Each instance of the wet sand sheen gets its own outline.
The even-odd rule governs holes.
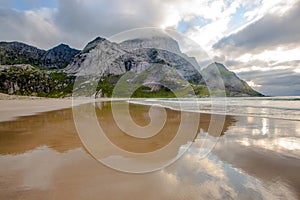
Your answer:
[[[96,110],[100,125],[103,129],[110,141],[119,147],[127,151],[137,153],[143,153],[152,152],[162,148],[170,143],[174,138],[178,132],[179,127],[181,119],[181,113],[178,111],[166,109],[167,113],[167,118],[164,127],[158,133],[153,136],[149,138],[139,138],[133,137],[127,134],[118,127],[114,120],[113,115],[111,111],[111,105],[106,102],[98,102]],[[138,126],[147,126],[150,122],[150,118],[148,114],[150,106],[145,106],[130,104],[130,113],[132,118]],[[200,120],[198,126],[197,131],[192,139],[194,139],[200,131],[200,128],[207,133],[210,123],[211,115],[207,114],[189,113],[189,119],[195,119],[195,120],[199,117]],[[233,117],[227,116],[225,120],[225,123],[221,133],[211,132],[210,131],[210,135],[219,136],[224,133],[231,124],[235,121]],[[190,121],[190,123],[198,123],[196,122]],[[165,109],[163,108],[156,108],[159,109]]]
[[[148,174],[135,175],[118,172],[104,166],[89,156],[82,145],[75,128],[71,108],[58,111],[48,112],[33,116],[22,117],[15,121],[5,122],[0,123],[0,170],[0,199],[14,199],[18,198],[27,199],[80,199],[85,198],[96,199],[100,198],[118,199],[122,198],[163,199],[181,199],[216,198],[220,194],[214,194],[210,185],[201,183],[208,175],[202,176],[195,172],[199,169],[213,176],[218,169],[207,169],[205,166],[212,161],[207,158],[197,163],[198,169],[189,168],[196,164],[190,160],[190,156],[185,156],[164,170]],[[168,117],[167,125],[161,133],[147,141],[135,139],[133,143],[132,138],[120,130],[113,124],[109,103],[101,103],[101,110],[97,110],[99,122],[107,131],[107,136],[113,143],[126,150],[134,152],[146,152],[153,151],[162,147],[174,137],[172,133],[178,128],[178,120],[180,120],[180,112],[167,109]],[[236,143],[225,152],[226,145],[219,143],[214,153],[221,156],[222,160],[232,163],[256,177],[262,180],[270,178],[258,173],[252,173],[244,166],[236,161],[242,157],[251,159],[251,151],[241,155],[237,154],[236,158],[232,159],[232,155],[238,151]],[[132,105],[130,109],[131,115],[137,123],[144,126],[149,123],[148,106]],[[222,134],[234,127],[238,118],[227,116]],[[199,129],[207,130],[211,115],[201,114]],[[232,192],[228,189],[229,197],[247,197],[251,197],[254,193]],[[183,170],[184,179],[174,175]],[[292,184],[290,189],[300,194],[296,186]],[[293,161],[293,166],[298,166],[299,159]],[[239,118],[239,122],[246,124],[246,120]],[[209,181],[218,183],[212,177]],[[259,165],[253,164],[257,168],[259,172]],[[297,170],[292,166],[289,170]],[[224,185],[220,190],[227,189]],[[277,163],[281,158],[276,157]],[[200,180],[193,180],[196,176]],[[283,178],[291,179],[287,176]]]
[[[47,112],[31,116],[20,117],[16,120],[4,122],[0,122],[0,154],[20,154],[34,149],[41,146],[47,146],[59,152],[65,152],[72,149],[78,148],[83,146],[77,134],[73,119],[72,108]],[[100,110],[96,107],[97,114],[101,127],[106,130],[107,136],[113,142],[125,150],[136,152],[149,152],[164,146],[175,136],[180,120],[180,112],[168,109],[168,120],[166,125],[158,136],[148,139],[138,139],[130,136],[119,129],[114,120],[112,115],[110,103],[108,102],[100,102],[97,104],[102,104],[104,108]],[[131,105],[130,108],[131,116],[137,124],[144,126],[148,124],[150,120],[148,114],[149,106]],[[199,129],[208,130],[211,115],[207,114],[201,114],[200,117]],[[221,134],[223,134],[231,124],[235,121],[233,117],[227,115],[226,121]],[[217,135],[217,133],[209,133],[212,135]]]

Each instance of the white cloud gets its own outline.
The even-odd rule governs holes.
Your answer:
[[[280,0],[264,0],[259,4],[262,6],[257,6],[256,9],[246,12],[244,15],[247,19],[253,22],[254,21],[259,19],[265,15],[272,13],[270,14],[282,15],[288,11],[297,1],[298,0],[288,0],[284,1]]]
[[[293,70],[295,73],[300,73],[300,67],[297,68]]]
[[[212,21],[210,23],[204,26],[198,26],[190,27],[185,34],[188,38],[189,37],[201,45],[205,50],[209,51],[212,45],[213,44],[230,32],[228,26],[231,19],[231,15],[236,12],[236,10],[239,6],[239,2],[234,2],[228,5],[226,5],[224,1],[218,0],[211,3],[203,4],[194,7],[194,10],[190,11],[189,14],[195,16],[200,16],[207,19],[209,19]]]
[[[298,88],[300,83],[298,74],[300,58],[299,56],[300,48],[299,49],[300,39],[299,35],[300,27],[299,19],[300,2],[295,0],[281,1],[276,0],[274,1],[263,0],[258,6],[244,13],[249,22],[218,41],[213,47],[217,59],[228,64],[230,69],[237,73],[241,77],[249,81],[253,81],[254,85],[261,85],[259,90],[263,93],[270,95],[299,95],[300,90]],[[279,74],[277,78],[275,74]]]
[[[211,49],[211,45],[221,38],[227,30],[228,24],[230,20],[229,16],[226,18],[220,19],[209,24],[203,27],[195,27],[191,28],[187,31],[185,35],[193,40],[203,47],[202,48],[209,52]]]
[[[293,60],[298,60],[299,58],[300,47],[295,49],[287,50],[274,50],[276,51],[270,50],[272,51],[267,50],[259,54],[252,54],[248,53],[244,54],[239,57],[235,58],[236,61],[247,62],[253,61],[256,60],[262,60],[266,62],[274,62],[278,63]]]
[[[258,88],[262,86],[258,84],[257,84],[252,81],[247,81],[247,84],[251,87]]]
[[[255,59],[268,61],[272,61],[276,60],[278,62],[282,62],[292,60],[296,60],[300,58],[299,56],[300,48],[288,49],[284,49],[279,47],[275,50],[266,50],[261,53],[252,56],[253,59]]]
[[[35,45],[41,48],[47,48],[50,46],[56,45],[60,40],[60,31],[50,20],[46,18],[51,11],[46,9],[37,11],[38,12],[30,11],[26,11],[22,12],[14,10],[6,10],[0,9],[1,14],[0,15],[0,29],[4,31],[0,31],[0,38],[2,39],[15,41],[16,40],[26,42],[30,44]]]

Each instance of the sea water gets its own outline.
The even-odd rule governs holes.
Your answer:
[[[158,106],[167,107],[171,109],[184,111],[204,113],[215,114],[222,114],[227,115],[242,116],[261,117],[278,119],[295,120],[300,121],[300,96],[291,96],[293,97],[287,96],[283,97],[230,97],[194,98],[184,98],[162,99],[138,99],[130,100],[130,103],[142,104],[147,105],[154,105]]]

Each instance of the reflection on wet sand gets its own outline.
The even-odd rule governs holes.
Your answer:
[[[77,134],[73,119],[72,109],[64,109],[62,110],[47,112],[32,116],[21,117],[16,120],[4,122],[0,122],[0,154],[20,154],[37,148],[42,146],[46,146],[59,152],[63,152],[80,147],[83,147]],[[179,123],[180,117],[180,112],[167,109],[168,115],[168,122],[163,131],[163,135],[147,142],[142,143],[136,147],[133,145],[126,145],[138,141],[121,131],[114,122],[111,111],[111,106],[109,102],[98,102],[97,107],[97,113],[101,126],[111,135],[107,135],[112,141],[117,143],[120,147],[128,150],[145,152],[161,147],[169,142],[173,138]],[[146,125],[149,123],[148,106],[134,105],[130,105],[130,111],[134,120],[141,125]],[[210,115],[206,114],[200,114],[201,119],[198,127],[207,132],[209,125]],[[222,135],[226,131],[231,124],[235,122],[234,118],[227,116],[226,118],[226,122],[223,128]],[[216,133],[212,133],[212,135],[217,135]],[[134,148],[133,150],[129,148]]]
[[[181,120],[181,113],[177,111],[166,109],[167,114],[167,118],[164,126],[158,133],[151,137],[146,139],[142,138],[133,137],[121,130],[115,122],[113,116],[111,109],[111,105],[107,102],[98,102],[96,110],[100,125],[106,135],[112,143],[123,149],[127,151],[138,153],[142,153],[151,152],[162,148],[169,144],[175,137],[178,132],[179,127]],[[144,106],[132,104],[130,106],[130,112],[131,116],[124,116],[124,118],[132,117],[136,124],[140,126],[145,126],[150,123],[149,110],[150,106]],[[202,128],[203,132],[207,132],[210,124],[211,115],[207,114],[192,113],[188,113],[189,124],[195,123],[199,123],[197,130],[194,134],[193,138],[195,138]],[[224,125],[220,134],[212,129],[212,131],[208,133],[213,136],[219,136],[223,134],[228,128],[231,124],[235,122],[234,117],[226,116]],[[159,107],[155,109],[165,109]],[[199,122],[195,121],[200,118]],[[185,130],[190,132],[193,130]],[[183,140],[181,144],[185,144]],[[184,133],[187,135],[188,133]]]
[[[77,134],[74,124],[72,114],[72,109],[63,109],[65,110],[53,111],[44,113],[32,116],[21,117],[16,120],[4,122],[0,122],[0,154],[20,154],[28,151],[33,150],[41,146],[46,146],[51,148],[59,152],[63,152],[80,147],[81,147],[81,143]]]
[[[14,121],[4,122],[0,123],[0,161],[1,166],[0,173],[0,199],[78,199],[95,198],[99,197],[109,199],[131,198],[146,199],[160,199],[164,196],[175,200],[179,194],[174,194],[174,188],[169,187],[175,183],[169,177],[172,171],[161,171],[153,173],[137,175],[122,173],[106,167],[95,160],[85,152],[77,134],[75,129],[71,108],[62,110],[44,113],[33,116],[22,117]],[[109,103],[101,103],[94,106],[101,109],[97,110],[98,118],[101,126],[110,131],[111,135],[106,135],[122,148],[128,147],[127,143],[131,141],[128,135],[117,129],[116,125],[113,121]],[[158,136],[151,139],[149,143],[144,143],[138,146],[141,152],[156,149],[167,143],[174,137],[173,132],[178,126],[180,118],[180,112],[177,111],[167,110],[168,116],[168,121],[165,128]],[[138,105],[131,105],[130,112],[134,120],[141,125],[147,125],[149,121],[148,111],[150,107]],[[203,115],[199,127],[204,130],[208,130],[209,115]],[[187,197],[194,197],[198,196],[196,189],[195,192],[190,193]],[[231,116],[226,123],[228,127],[234,120]],[[174,180],[176,183],[176,187],[180,187],[180,181]],[[138,148],[134,148],[133,151],[138,151]],[[183,194],[187,192],[182,190]]]
[[[266,129],[262,129],[263,120],[258,118],[249,118],[227,116],[220,139],[215,149],[206,158],[201,158],[198,153],[201,146],[201,134],[197,136],[194,143],[188,152],[171,166],[156,172],[144,174],[129,174],[116,171],[101,164],[90,156],[84,149],[76,133],[71,109],[43,113],[35,116],[22,117],[14,121],[0,122],[0,199],[273,199],[300,199],[298,170],[300,165],[297,150],[293,150],[271,147],[267,147],[268,142],[272,143],[277,138],[286,138],[299,137],[295,131],[299,126],[299,122],[267,119],[265,123]],[[132,151],[152,151],[169,142],[172,138],[172,130],[176,130],[180,116],[180,112],[167,110],[168,117],[167,128],[157,136],[152,138],[148,144],[140,141],[139,148],[128,145],[130,137],[119,129],[111,120],[110,103],[101,103],[95,105],[100,125],[112,132],[107,135],[114,143],[125,149]],[[133,119],[142,126],[149,124],[148,107],[139,105],[130,105],[130,111]],[[198,130],[208,131],[210,115],[202,113]],[[212,138],[217,133],[210,132]],[[275,133],[274,140],[270,137]]]
[[[226,132],[226,137],[220,139],[216,147],[213,151],[220,159],[225,161],[237,168],[241,169],[248,174],[263,180],[267,180],[268,184],[277,184],[277,187],[286,186],[295,191],[299,199],[300,197],[300,191],[299,187],[300,183],[300,175],[298,172],[300,168],[300,137],[299,139],[300,134],[297,130],[297,126],[299,126],[299,121],[248,117],[237,117],[237,122],[236,126],[232,127],[230,132]],[[241,124],[246,120],[248,124]],[[243,137],[238,137],[239,134],[243,134]],[[258,123],[262,126],[257,126]],[[238,128],[242,125],[243,128]]]

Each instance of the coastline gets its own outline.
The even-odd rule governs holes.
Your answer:
[[[19,117],[26,116],[37,115],[35,114],[46,112],[70,108],[73,106],[77,106],[82,104],[99,101],[114,101],[125,100],[121,98],[115,99],[110,98],[88,99],[90,98],[85,99],[75,100],[73,101],[71,97],[67,98],[49,98],[29,96],[25,96],[9,95],[0,93],[0,122],[13,120]]]
[[[102,196],[107,199],[123,197],[145,199],[156,199],[163,195],[169,199],[179,199],[178,194],[187,198],[195,197],[217,199],[221,197],[239,199],[245,199],[261,193],[263,199],[276,199],[279,195],[289,199],[299,199],[300,193],[298,187],[300,179],[298,173],[299,159],[291,156],[299,151],[290,149],[293,145],[285,146],[285,144],[296,144],[296,129],[300,123],[296,121],[266,119],[267,135],[261,127],[263,119],[251,117],[227,117],[224,132],[220,137],[208,136],[207,141],[219,140],[217,145],[205,158],[201,158],[198,154],[203,141],[203,134],[199,134],[188,152],[181,158],[171,165],[160,171],[138,175],[119,172],[107,167],[91,157],[82,144],[76,132],[71,108],[42,113],[1,123],[0,154],[0,162],[1,166],[0,175],[4,178],[2,183],[5,188],[0,189],[0,199],[15,199],[21,196],[25,199],[31,199],[38,197],[45,199],[75,199],[82,194],[87,194],[95,196]],[[164,137],[170,135],[178,126],[180,119],[178,111],[167,109],[169,113],[169,123],[163,133],[147,141],[129,141],[128,135],[120,133],[112,122],[109,103],[101,102],[94,105],[103,111],[98,115],[101,125],[112,142],[123,149],[133,152],[152,151],[168,143],[170,137]],[[132,105],[131,109],[134,120],[142,126],[148,123],[148,107],[143,105]],[[31,102],[35,104],[39,102],[49,102],[53,104],[54,100],[68,102],[67,99],[45,99],[29,100],[16,100],[16,102]],[[205,132],[210,121],[210,115],[202,115],[200,126]],[[131,187],[130,192],[123,187],[125,183]],[[154,198],[152,190],[157,190]],[[177,189],[178,193],[169,192]],[[232,193],[221,193],[225,190]],[[108,150],[101,145],[103,151]],[[99,99],[100,102],[109,99]],[[177,172],[182,169],[180,176]],[[98,187],[89,187],[94,184]]]

